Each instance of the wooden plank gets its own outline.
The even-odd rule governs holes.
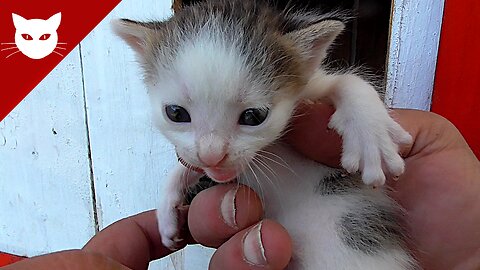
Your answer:
[[[446,1],[444,23],[442,32],[433,100],[432,110],[444,116],[454,123],[462,133],[478,157],[480,158],[480,121],[477,119],[480,114],[480,64],[479,66],[480,58],[480,36],[476,33],[480,33],[480,23],[478,20],[478,14],[480,14],[480,2],[477,0],[467,0],[463,1]]]
[[[160,135],[151,122],[149,103],[139,67],[135,60],[133,52],[127,45],[111,32],[110,19],[123,17],[140,20],[161,19],[171,15],[171,2],[167,0],[124,0],[81,44],[86,94],[89,128],[99,223],[101,228],[129,215],[157,207],[160,200],[160,190],[167,173],[176,161],[173,149],[169,142]],[[192,260],[201,260],[205,267],[184,269],[205,269],[208,264],[209,256],[205,256],[205,250],[196,250],[178,251],[173,257],[157,262],[150,269],[181,269]]]
[[[432,92],[434,80],[441,26],[443,14],[444,0],[424,0],[420,1],[398,0],[394,0],[394,5],[392,11],[392,24],[388,62],[386,103],[391,107],[400,108],[412,108],[424,110],[430,110]]]
[[[79,248],[94,234],[93,209],[87,146],[84,104],[79,50],[75,49],[38,85],[0,124],[0,251],[29,256],[63,249]]]

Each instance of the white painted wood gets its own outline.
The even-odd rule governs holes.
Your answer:
[[[99,224],[102,228],[121,218],[146,210],[156,208],[160,199],[159,192],[167,173],[176,161],[172,146],[156,131],[151,122],[150,109],[146,90],[142,82],[139,66],[135,61],[133,51],[122,41],[111,32],[110,19],[123,17],[140,20],[163,19],[171,15],[171,0],[124,0],[81,44],[85,83],[88,118],[92,153]],[[177,252],[172,257],[156,263],[151,269],[182,269],[187,265],[192,266],[184,269],[207,269],[209,257],[203,248]]]
[[[403,0],[394,0],[392,24],[389,54],[388,61],[386,102],[390,107],[399,108],[411,108],[425,110],[429,110],[430,108],[435,75],[440,34],[443,16],[444,0],[423,0],[419,1]]]
[[[82,80],[80,66],[79,49],[74,49],[49,76],[40,83],[0,124],[0,251],[31,256],[56,250],[79,248],[95,233],[92,215],[93,210],[85,124]]]

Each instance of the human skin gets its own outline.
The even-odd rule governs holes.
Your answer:
[[[424,269],[440,270],[461,269],[480,269],[480,163],[456,128],[446,119],[432,113],[409,110],[393,110],[392,115],[414,138],[414,144],[402,146],[401,152],[406,162],[406,171],[398,181],[389,180],[388,185],[394,190],[389,194],[407,210],[406,223],[411,239],[411,248]],[[237,228],[231,228],[221,218],[220,206],[224,195],[236,185],[220,185],[201,192],[194,200],[189,209],[182,209],[188,217],[188,222],[191,235],[185,242],[197,242],[204,245],[218,248],[210,263],[210,269],[284,269],[291,256],[291,240],[283,227],[271,220],[262,221],[262,239],[268,264],[258,268],[244,261],[242,241],[250,228],[262,220],[262,206],[256,194],[246,187],[241,187],[237,193]],[[83,249],[63,252],[37,257],[6,267],[5,270],[31,269],[124,269],[145,270],[150,261],[167,255],[171,252],[161,245],[154,211],[149,211],[120,221],[108,227],[90,240]],[[310,105],[300,108],[298,117],[294,117],[293,129],[284,139],[307,157],[332,166],[338,166],[341,149],[341,140],[337,134],[327,128],[328,120],[333,111],[330,107],[321,105]]]

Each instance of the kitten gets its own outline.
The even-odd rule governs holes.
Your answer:
[[[381,188],[373,189],[367,185],[382,186],[386,180],[382,164],[389,175],[397,176],[403,173],[404,163],[398,152],[397,144],[410,143],[411,137],[390,116],[375,90],[370,84],[354,74],[335,74],[320,68],[331,44],[345,27],[335,14],[319,14],[312,12],[279,12],[260,1],[244,0],[210,0],[184,9],[165,22],[139,22],[123,19],[114,22],[114,29],[136,52],[144,73],[144,80],[149,90],[155,121],[161,131],[175,146],[180,161],[170,174],[162,203],[157,212],[163,245],[176,250],[180,240],[177,207],[184,204],[185,187],[194,185],[205,174],[220,184],[234,179],[253,188],[260,194],[265,205],[265,216],[278,221],[288,230],[294,242],[294,255],[288,269],[413,269],[417,266],[403,243],[403,233],[399,224],[400,210],[385,194]],[[340,164],[352,175],[344,175],[342,170],[330,168],[307,159],[278,142],[299,102],[320,99],[330,101],[336,108],[329,125],[343,137],[343,153]],[[354,173],[360,169],[361,177]]]
[[[16,14],[12,14],[13,23],[16,29],[15,36],[15,43],[20,52],[21,52],[26,56],[32,59],[41,59],[51,54],[57,48],[58,38],[57,30],[61,21],[61,13],[57,13],[49,18],[48,20],[38,19],[32,19],[28,20]]]

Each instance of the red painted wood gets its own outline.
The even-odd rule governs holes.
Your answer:
[[[16,262],[21,260],[25,258],[14,255],[0,252],[0,267],[15,263]]]
[[[478,157],[480,157],[480,22],[479,18],[480,10],[480,1],[476,0],[464,0],[458,1],[450,0],[446,0],[444,17],[439,52],[434,91],[432,107],[432,111],[444,116],[454,123],[464,136]]]

